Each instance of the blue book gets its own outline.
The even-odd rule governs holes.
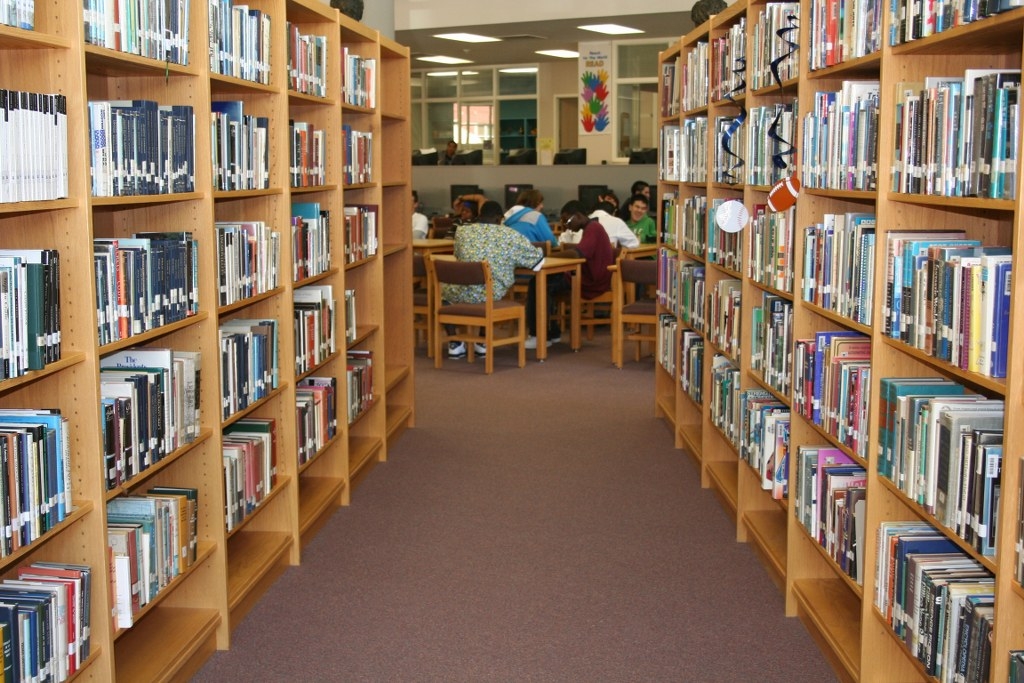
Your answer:
[[[1010,325],[1010,292],[1012,269],[1012,263],[1001,263],[997,265],[994,279],[997,286],[995,294],[994,321],[994,342],[991,362],[992,376],[1002,378],[1006,377],[1007,370],[1008,340]]]
[[[860,337],[866,339],[868,338],[858,332],[848,331],[821,331],[815,333],[814,369],[812,404],[812,421],[816,424],[821,425],[821,399],[823,394],[822,379],[824,367],[825,352],[833,338],[844,337]]]

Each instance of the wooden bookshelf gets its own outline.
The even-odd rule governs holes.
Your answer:
[[[0,578],[14,577],[19,566],[36,561],[80,563],[93,568],[90,618],[92,654],[81,666],[75,680],[187,680],[213,651],[229,647],[232,630],[286,567],[301,562],[301,549],[339,506],[350,503],[351,476],[386,458],[387,445],[415,422],[411,297],[409,50],[315,0],[256,0],[247,6],[271,16],[270,79],[262,84],[212,72],[209,56],[209,6],[194,2],[190,8],[188,63],[176,64],[87,44],[81,4],[49,0],[36,4],[34,30],[0,26],[0,88],[62,94],[67,98],[68,197],[50,200],[0,204],[0,247],[61,251],[61,358],[42,369],[0,383],[0,408],[59,408],[69,422],[74,507],[63,522],[29,545],[0,560]],[[99,367],[105,355],[140,346],[201,352],[203,358],[198,436],[120,487],[107,492],[102,453]],[[95,275],[89,259],[94,238],[124,238],[139,232],[189,231],[197,242],[198,313],[187,318],[107,345],[98,343]],[[175,194],[95,197],[91,190],[89,100],[138,100],[190,105],[195,113],[195,190]],[[198,561],[174,579],[136,616],[133,627],[115,630],[106,526],[106,501],[155,486],[185,486],[198,488]],[[222,416],[219,326],[230,320],[251,318],[279,320],[279,387],[238,414]],[[245,416],[275,419],[277,484],[236,530],[226,532],[222,430]],[[268,118],[269,187],[232,191],[214,189],[210,116],[211,101],[242,100],[245,113]],[[219,268],[214,221],[262,221],[282,237],[279,286],[225,306],[219,305]],[[294,290],[312,284],[332,286],[335,300],[337,350],[311,371],[297,373],[292,325]],[[297,461],[296,388],[306,376],[330,376],[337,380],[338,433],[300,467]],[[331,215],[332,262],[325,274],[293,283],[290,226],[293,202],[319,202]],[[344,289],[356,289],[359,333],[353,347],[374,352],[373,400],[350,427],[345,415],[348,398]],[[304,34],[327,36],[325,96],[293,92],[288,81],[286,21]],[[291,187],[289,120],[305,121],[327,132],[323,184]],[[345,264],[345,204],[377,205],[379,253],[352,264]],[[377,63],[372,77],[377,99],[373,106],[350,106],[342,100],[342,46]],[[373,134],[372,174],[356,184],[344,181],[343,124]]]
[[[880,378],[917,376],[949,378],[988,398],[1005,400],[1009,415],[1024,398],[1024,348],[1011,337],[1006,380],[960,369],[882,334],[881,306],[876,305],[870,323],[858,322],[803,299],[801,280],[804,249],[803,229],[831,213],[866,212],[877,216],[873,300],[885,301],[885,236],[888,231],[956,227],[987,245],[1013,245],[1013,268],[1020,267],[1019,236],[1024,229],[1021,176],[1018,170],[1015,199],[925,196],[889,191],[894,160],[896,85],[903,81],[923,81],[926,76],[960,76],[966,68],[1021,68],[1024,10],[1016,9],[897,46],[888,45],[891,18],[883,9],[880,50],[812,71],[809,61],[812,0],[800,2],[798,74],[781,82],[734,94],[747,111],[796,99],[799,113],[796,140],[801,141],[807,112],[813,111],[816,91],[838,91],[846,80],[880,81],[880,115],[878,127],[877,189],[804,189],[796,204],[791,255],[794,267],[792,292],[757,281],[747,266],[749,224],[742,233],[743,259],[738,269],[716,264],[706,253],[682,247],[679,226],[660,225],[663,253],[706,264],[706,297],[723,278],[742,279],[741,352],[734,362],[741,375],[740,389],[764,389],[784,405],[794,406],[794,394],[776,390],[752,365],[749,345],[755,320],[753,311],[767,294],[791,303],[793,339],[803,339],[820,330],[850,331],[868,336],[871,346],[870,422],[865,457],[795,412],[791,417],[789,454],[802,445],[837,447],[867,469],[863,586],[849,577],[802,525],[792,501],[777,501],[761,488],[760,473],[742,461],[723,432],[709,420],[711,350],[716,346],[705,328],[704,400],[697,404],[681,389],[679,373],[656,367],[655,412],[672,430],[677,446],[696,456],[704,486],[712,486],[725,509],[736,518],[738,540],[750,543],[785,596],[787,615],[799,616],[841,679],[869,681],[932,680],[874,607],[877,552],[873,540],[882,521],[928,522],[995,574],[995,608],[990,681],[1006,680],[1009,670],[1009,650],[1024,648],[1024,632],[1008,626],[1024,621],[1024,590],[1016,579],[1019,511],[1022,474],[1018,450],[1024,436],[1020,420],[1005,420],[1003,461],[997,556],[984,558],[878,473],[877,462]],[[765,202],[771,185],[715,182],[713,151],[720,142],[714,118],[739,111],[733,100],[720,96],[686,107],[683,75],[690,66],[705,78],[719,69],[714,57],[698,68],[698,45],[718,41],[745,21],[747,66],[755,61],[755,23],[768,4],[762,0],[740,0],[660,53],[661,68],[675,72],[660,83],[661,128],[668,131],[695,116],[708,116],[707,182],[670,177],[663,166],[658,187],[659,199],[672,195],[680,205],[687,198],[738,199],[749,209]],[[1014,277],[1011,294],[1011,321],[1024,314],[1024,280]],[[679,329],[686,327],[669,296],[662,311],[677,316]],[[795,468],[791,458],[789,472],[790,496],[795,489]],[[659,201],[659,221],[672,214]],[[673,91],[680,101],[671,109]]]

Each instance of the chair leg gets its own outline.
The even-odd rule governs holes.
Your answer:
[[[440,329],[440,324],[435,324],[432,339],[434,346],[433,354],[434,358],[434,368],[439,370],[442,366],[442,351],[443,335]]]
[[[494,348],[493,344],[494,334],[494,325],[493,323],[484,328],[484,342],[487,347],[487,352],[485,356],[485,374],[489,375],[493,373],[494,355]]]
[[[521,368],[525,367],[526,361],[526,352],[525,345],[526,327],[525,316],[520,316],[517,322],[518,342],[517,346],[518,350],[518,367]]]

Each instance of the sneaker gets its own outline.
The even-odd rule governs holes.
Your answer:
[[[474,347],[475,355],[482,356],[487,356],[487,348],[486,344],[478,343],[474,343]]]
[[[537,339],[534,335],[530,335],[526,337],[525,344],[525,349],[531,350],[537,348]],[[555,341],[548,339],[546,344],[549,348]]]
[[[467,354],[467,350],[464,342],[449,342],[448,347],[448,358],[464,358]]]

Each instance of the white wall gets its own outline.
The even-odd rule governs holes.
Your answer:
[[[631,13],[643,14],[676,12],[689,9],[690,2],[681,3],[677,0],[647,0],[641,4],[634,4],[625,11],[622,0],[589,0],[585,2],[552,2],[548,0],[519,0],[513,3],[493,2],[468,3],[463,0],[394,0],[393,5],[396,30],[407,30],[427,28],[515,23],[527,20],[536,21],[559,19],[573,19],[582,15],[587,17],[618,16]]]

